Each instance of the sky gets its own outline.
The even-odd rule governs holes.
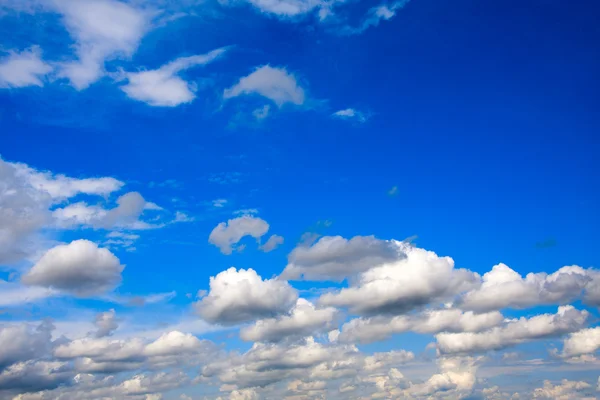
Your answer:
[[[99,399],[153,400],[388,399],[600,399],[600,255],[600,159],[600,5],[586,0],[475,1],[469,0],[0,0],[0,400]]]

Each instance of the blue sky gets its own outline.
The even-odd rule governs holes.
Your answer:
[[[126,399],[459,398],[595,398],[598,375],[600,280],[598,252],[600,213],[599,111],[600,31],[597,5],[584,1],[545,0],[492,2],[415,0],[398,2],[293,0],[245,1],[0,0],[0,399],[122,398]],[[498,375],[516,372],[531,374],[527,379],[504,379]],[[12,351],[6,346],[18,337],[25,338]]]

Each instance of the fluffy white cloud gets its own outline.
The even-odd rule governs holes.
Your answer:
[[[567,400],[578,398],[582,398],[582,391],[583,391],[592,387],[589,383],[582,381],[570,381],[564,378],[560,383],[555,385],[551,381],[545,380],[542,388],[536,388],[533,392],[533,398],[538,399]]]
[[[259,320],[253,325],[242,329],[240,335],[243,340],[250,341],[262,341],[276,342],[290,337],[297,338],[309,336],[317,332],[325,332],[332,329],[338,313],[336,309],[332,308],[315,309],[314,305],[305,299],[299,298],[295,306],[288,315],[284,315],[278,318],[274,318]]]
[[[97,313],[94,324],[97,329],[95,333],[95,338],[101,338],[107,336],[109,336],[118,328],[119,324],[116,318],[116,314],[114,309],[112,309],[107,312]]]
[[[46,75],[52,72],[53,68],[48,64],[42,60],[39,48],[35,47],[21,52],[10,52],[9,55],[0,59],[0,88],[17,88],[31,86],[43,86]]]
[[[594,328],[584,329],[571,334],[564,340],[562,357],[572,357],[595,353],[600,347],[600,327],[596,327]]]
[[[298,297],[297,292],[285,281],[274,279],[263,280],[253,269],[246,270],[242,269],[238,271],[233,267],[210,278],[210,290],[207,296],[203,298],[195,304],[198,313],[207,321],[222,324],[234,324],[264,318],[270,318],[288,312],[294,305]]]
[[[501,349],[529,341],[539,339],[558,336],[579,330],[585,323],[589,314],[586,310],[578,310],[571,306],[560,306],[556,314],[544,314],[535,316],[528,319],[523,317],[519,319],[509,321],[504,325],[481,332],[441,333],[436,335],[438,349],[443,353],[466,353]]]
[[[274,234],[269,237],[269,238],[263,245],[259,246],[260,250],[266,253],[270,252],[274,250],[280,245],[284,243],[284,238],[281,236]]]
[[[384,264],[363,272],[351,287],[342,289],[338,292],[324,294],[319,298],[319,303],[324,305],[342,307],[349,307],[352,312],[369,315],[378,314],[398,314],[405,313],[422,306],[454,297],[458,294],[476,286],[479,282],[478,275],[467,270],[454,268],[454,261],[449,257],[440,257],[430,251],[413,247],[409,243],[395,242],[402,253],[406,254],[406,258]]]
[[[272,100],[279,108],[288,103],[296,105],[302,105],[305,100],[305,95],[304,90],[298,83],[296,77],[284,68],[277,68],[266,65],[258,68],[247,76],[241,78],[238,83],[224,91],[223,95],[224,99],[228,99],[243,95],[255,94]]]
[[[250,236],[258,240],[269,231],[269,224],[261,218],[248,215],[244,215],[218,224],[212,231],[209,236],[208,242],[218,247],[222,253],[228,255],[232,253],[237,243],[245,236]]]
[[[64,207],[55,209],[52,214],[59,227],[67,228],[79,226],[86,226],[98,229],[125,228],[132,230],[142,230],[160,228],[165,224],[157,223],[148,223],[140,219],[145,210],[161,210],[153,203],[147,202],[139,192],[129,192],[117,198],[115,207],[107,209],[99,205],[89,205],[84,202],[79,202],[68,205]]]
[[[481,311],[496,310],[509,307],[518,308],[523,308],[546,304],[560,304],[571,301],[579,296],[586,286],[592,279],[590,271],[577,266],[566,266],[549,275],[545,273],[530,273],[525,278],[504,264],[498,264],[489,272],[483,275],[483,281],[481,287],[466,293],[461,302],[461,306],[467,309]]]
[[[107,249],[99,248],[95,243],[85,240],[77,240],[65,245],[59,245],[47,251],[42,257],[22,278],[22,282],[28,285],[42,286],[73,293],[79,296],[87,296],[99,294],[116,287],[121,281],[121,273],[124,267],[120,263],[119,259]]]
[[[78,59],[74,61],[62,63],[58,72],[59,76],[69,79],[70,83],[78,90],[82,90],[98,80],[105,74],[104,65],[106,60],[122,57],[130,57],[136,50],[143,36],[151,27],[152,14],[146,10],[135,8],[132,4],[115,0],[58,0],[53,3],[58,12],[62,14],[65,27],[75,42],[75,49]]]
[[[224,54],[225,48],[210,51],[206,54],[179,58],[155,70],[127,73],[126,76],[128,83],[120,88],[131,98],[146,103],[152,106],[173,107],[186,103],[192,102],[196,97],[194,85],[186,81],[178,75],[188,69],[196,66],[208,64]]]
[[[415,315],[403,315],[391,317],[382,316],[378,317],[354,319],[343,325],[339,338],[341,342],[352,343],[358,342],[367,343],[387,339],[392,335],[409,331],[426,334],[442,332],[476,332],[491,328],[502,323],[503,317],[501,313],[497,312],[478,314],[471,312],[466,312],[456,309],[443,309],[441,310],[428,310]]]
[[[355,120],[362,123],[367,121],[368,117],[363,113],[359,111],[352,108],[347,108],[349,109],[343,109],[335,112],[331,115],[335,118],[343,119],[348,120]]]
[[[398,242],[381,240],[371,236],[356,236],[348,240],[340,236],[327,236],[321,238],[315,243],[311,245],[302,243],[291,252],[288,257],[288,264],[280,276],[284,279],[327,280],[342,280],[386,263],[393,262],[405,258],[404,247]]]

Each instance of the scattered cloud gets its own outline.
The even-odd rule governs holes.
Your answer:
[[[77,240],[65,245],[59,245],[47,251],[42,257],[22,278],[22,282],[28,285],[41,286],[73,293],[78,296],[89,296],[103,293],[116,287],[121,281],[121,273],[124,267],[116,256],[106,249],[100,248],[94,243],[87,240]]]
[[[241,78],[238,83],[224,91],[223,98],[227,100],[233,98],[243,95],[258,95],[266,98],[272,101],[280,108],[286,104],[291,104],[299,106],[305,103],[305,94],[304,90],[298,83],[296,77],[284,68],[272,67],[269,65],[265,65],[256,69],[247,76]]]
[[[208,322],[228,325],[251,321],[256,319],[273,317],[287,312],[292,308],[298,298],[298,294],[287,282],[275,279],[264,280],[252,269],[245,270],[240,268],[239,272],[233,267],[210,278],[210,290],[207,296],[198,301],[195,305],[196,309],[201,316]]]
[[[259,246],[260,250],[266,253],[270,252],[274,250],[280,245],[284,243],[284,238],[281,236],[274,234],[269,237],[269,238],[263,245]]]
[[[398,187],[396,186],[394,186],[387,192],[389,196],[396,196],[398,193]]]
[[[53,67],[41,59],[41,51],[39,47],[35,47],[21,52],[10,52],[9,55],[0,59],[0,88],[19,88],[31,86],[43,86],[47,75],[53,71]]]
[[[146,103],[151,106],[162,107],[174,107],[183,104],[192,102],[196,97],[196,89],[194,85],[180,77],[179,74],[187,69],[201,65],[205,65],[213,61],[222,56],[225,52],[225,48],[221,48],[210,52],[206,54],[179,58],[163,66],[156,70],[152,70],[126,73],[127,84],[121,87],[128,97]]]
[[[358,122],[363,123],[367,121],[369,117],[365,114],[355,109],[351,108],[348,108],[337,111],[332,114],[332,117],[345,120],[353,120]]]
[[[250,236],[258,240],[269,231],[269,223],[260,218],[249,215],[244,215],[218,224],[212,231],[209,237],[209,242],[219,248],[223,254],[230,255],[236,247],[237,243],[245,236]]]
[[[369,28],[378,26],[381,21],[386,21],[392,19],[396,14],[397,10],[404,8],[409,1],[410,0],[400,0],[390,4],[383,4],[373,7],[370,9],[360,25],[356,27],[346,26],[340,29],[338,32],[344,35],[355,35],[363,33]]]

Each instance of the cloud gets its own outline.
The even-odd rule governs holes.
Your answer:
[[[0,59],[0,88],[19,88],[31,86],[43,86],[45,78],[54,68],[42,60],[41,55],[41,51],[37,46],[20,52],[10,52],[8,56]]]
[[[263,318],[270,318],[288,312],[296,302],[298,294],[287,282],[275,279],[264,280],[252,269],[245,270],[240,268],[239,272],[233,267],[210,278],[210,289],[209,294],[195,304],[196,309],[202,318],[213,323],[228,325],[251,321]]]
[[[323,4],[322,0],[248,0],[248,2],[261,11],[261,12],[287,18],[299,16],[310,12]]]
[[[100,248],[94,243],[87,240],[77,240],[65,245],[59,245],[47,251],[41,258],[22,278],[22,282],[28,285],[41,286],[64,291],[83,297],[100,294],[116,287],[121,281],[121,273],[125,267],[120,264],[119,259],[107,249]]]
[[[371,27],[377,27],[381,21],[386,21],[391,19],[395,16],[398,9],[402,9],[410,0],[400,0],[390,4],[383,4],[370,8],[366,17],[358,27],[353,27],[347,26],[339,30],[339,33],[346,35],[354,35],[362,33]]]
[[[231,219],[226,222],[219,223],[212,231],[209,236],[209,242],[219,248],[223,254],[230,255],[239,241],[246,236],[250,236],[258,240],[269,231],[269,224],[261,218],[248,215],[243,216]]]
[[[415,332],[423,334],[430,334],[442,332],[478,332],[499,325],[503,322],[503,316],[498,311],[481,314],[476,314],[472,312],[466,312],[456,309],[444,309],[440,310],[428,310],[415,315],[404,315],[392,317],[379,317],[354,319],[344,324],[338,340],[347,343],[367,343],[388,339],[391,335],[406,332]]]
[[[249,95],[253,94],[262,96],[271,100],[280,108],[286,104],[302,105],[305,101],[305,94],[304,89],[300,87],[295,76],[283,68],[272,67],[267,65],[258,68],[247,76],[241,78],[238,83],[224,91],[223,95],[224,99],[229,99],[243,95]]]
[[[546,304],[563,304],[577,298],[592,279],[590,272],[577,266],[570,266],[564,267],[552,274],[540,273],[530,273],[524,279],[516,272],[504,264],[498,264],[483,276],[482,286],[465,294],[461,302],[461,306],[467,309],[478,311],[496,310],[509,307],[516,308],[524,308]]]
[[[263,107],[255,109],[252,113],[254,117],[258,120],[261,120],[266,118],[269,114],[271,109],[270,105],[264,105]]]
[[[368,118],[365,114],[359,111],[352,108],[347,108],[349,109],[344,109],[337,111],[332,114],[332,117],[340,119],[349,120],[355,120],[362,123],[366,122]]]
[[[566,358],[596,353],[600,347],[600,327],[596,327],[594,328],[584,329],[570,334],[563,342],[563,349],[562,356]]]
[[[36,326],[24,323],[18,324],[4,324],[0,325],[0,361],[0,371],[10,365],[18,362],[22,362],[46,355],[51,348],[51,333],[55,326],[48,322],[44,322]]]
[[[78,60],[61,63],[57,76],[67,78],[76,90],[83,90],[105,75],[104,65],[105,61],[117,58],[127,58],[133,55],[145,33],[151,28],[151,22],[152,14],[148,11],[136,8],[129,3],[113,0],[57,0],[55,4],[57,11],[62,14],[64,25],[75,42],[75,50]]]
[[[212,201],[212,203],[213,207],[220,208],[222,208],[226,206],[228,202],[228,200],[226,199],[216,199]]]
[[[145,103],[151,106],[164,107],[174,107],[183,104],[192,102],[196,97],[196,89],[194,85],[181,78],[178,74],[190,68],[201,65],[205,65],[217,59],[225,53],[225,48],[221,48],[210,52],[206,54],[179,58],[163,66],[156,70],[126,73],[127,84],[121,87],[128,97]]]
[[[475,333],[470,332],[452,333],[441,333],[436,335],[437,347],[443,354],[454,353],[477,352],[501,349],[529,341],[539,339],[558,336],[579,330],[586,321],[589,314],[586,310],[580,311],[571,306],[560,306],[556,314],[544,314],[535,316],[528,319],[523,317],[519,319],[508,321],[504,326],[496,327],[486,331]]]
[[[324,236],[312,245],[301,244],[288,255],[288,264],[280,277],[289,280],[295,279],[316,280],[332,280],[339,281],[388,262],[396,261],[405,257],[402,247],[398,246],[397,242],[381,240],[371,236],[356,236],[348,240],[340,236]]]
[[[289,338],[300,338],[312,335],[317,332],[325,332],[333,329],[334,325],[338,316],[338,311],[333,308],[317,308],[311,303],[305,299],[299,298],[295,306],[289,314],[274,318],[259,320],[254,325],[243,328],[240,333],[240,337],[245,341],[272,342],[277,342]]]
[[[136,192],[130,192],[118,197],[116,201],[116,207],[110,209],[106,209],[99,205],[89,205],[84,202],[73,203],[61,208],[56,208],[53,212],[53,216],[60,227],[67,228],[79,226],[83,226],[92,227],[96,229],[107,229],[122,228],[134,230],[142,230],[159,228],[164,226],[164,224],[158,223],[150,223],[140,220],[141,215],[147,210],[158,210],[155,204],[146,201],[140,193]]]
[[[51,289],[35,287],[28,287],[16,282],[8,282],[0,279],[0,307],[10,307],[35,302],[59,294]]]
[[[592,387],[589,383],[582,381],[570,381],[566,379],[562,379],[559,384],[555,385],[550,381],[545,380],[542,388],[536,388],[533,392],[533,399],[566,399],[582,398],[582,391],[583,391]]]
[[[460,293],[478,285],[478,275],[464,269],[455,269],[453,260],[449,257],[440,257],[430,251],[413,247],[409,243],[395,242],[402,253],[406,254],[406,258],[384,264],[370,269],[362,273],[354,284],[348,288],[344,288],[337,292],[322,295],[318,302],[323,305],[338,307],[348,307],[354,313],[366,315],[386,314],[390,315],[406,313],[419,307],[453,298]]]
[[[284,238],[281,236],[274,234],[269,237],[269,238],[263,245],[259,246],[260,250],[266,253],[270,252],[274,250],[280,245],[284,243]]]
[[[114,309],[112,309],[107,312],[97,313],[94,324],[97,329],[95,333],[95,338],[100,338],[112,335],[113,332],[118,328],[119,324],[116,318],[116,314]]]

